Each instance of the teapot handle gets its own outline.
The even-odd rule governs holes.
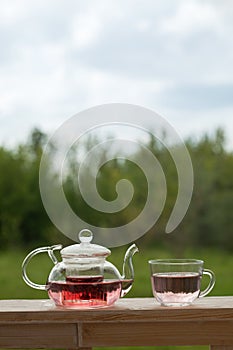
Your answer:
[[[55,245],[51,246],[38,248],[32,251],[27,255],[22,264],[22,275],[23,279],[27,285],[28,284],[31,287],[35,289],[43,290],[47,290],[47,285],[36,284],[30,280],[27,274],[26,269],[29,262],[34,256],[40,253],[47,252],[52,261],[55,265],[59,262],[54,254],[54,250],[60,250],[62,247],[62,245],[58,244],[60,245]]]

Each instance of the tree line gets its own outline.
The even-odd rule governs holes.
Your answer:
[[[140,239],[141,244],[146,245],[160,244],[164,243],[175,247],[188,246],[200,247],[211,246],[221,249],[228,250],[233,250],[233,217],[232,213],[233,203],[233,153],[226,148],[224,131],[218,128],[212,136],[205,134],[198,140],[190,138],[185,141],[192,160],[194,175],[194,187],[191,203],[183,220],[173,233],[169,235],[164,234],[166,223],[176,200],[178,185],[176,168],[168,151],[152,135],[147,141],[143,141],[145,147],[152,151],[165,171],[167,186],[167,195],[165,207],[160,218],[147,234]],[[38,129],[34,129],[25,143],[12,148],[1,146],[0,152],[0,249],[51,244],[59,242],[66,244],[71,242],[59,232],[50,220],[42,204],[39,187],[39,174],[40,162],[48,136]],[[77,155],[78,150],[74,147],[68,158],[67,172],[63,184],[65,194],[70,205],[75,212],[87,222],[96,226],[107,227],[115,227],[125,224],[136,217],[144,207],[147,196],[148,184],[142,170],[131,160],[126,160],[116,157],[102,166],[96,179],[96,185],[101,196],[106,200],[110,201],[116,199],[116,183],[123,178],[128,179],[134,187],[134,194],[132,202],[123,210],[116,213],[108,214],[94,209],[86,203],[82,196],[75,180],[80,164],[80,159]],[[81,149],[88,151],[98,140],[94,138],[85,142]],[[106,156],[107,149],[97,156],[102,159]],[[131,159],[137,159],[139,150],[136,150]],[[91,173],[91,163],[86,171]]]

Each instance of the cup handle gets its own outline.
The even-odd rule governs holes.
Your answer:
[[[215,275],[212,270],[207,269],[203,269],[203,275],[208,275],[210,278],[210,280],[209,284],[205,290],[200,292],[199,297],[203,297],[207,295],[213,288],[215,284]]]

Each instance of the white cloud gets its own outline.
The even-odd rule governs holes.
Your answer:
[[[224,1],[176,0],[146,0],[142,2],[134,0],[123,1],[105,0],[96,1],[56,0],[47,1],[43,0],[0,0],[0,44],[2,48],[0,55],[0,140],[22,140],[33,126],[38,125],[49,131],[55,129],[67,118],[83,109],[98,104],[113,102],[123,102],[139,104],[151,108],[169,118],[175,116],[175,122],[179,125],[183,124],[182,132],[190,130],[188,118],[196,124],[215,127],[211,120],[227,121],[231,124],[232,100],[228,97],[233,85],[233,41],[233,2]],[[196,93],[199,86],[206,98]],[[213,108],[219,100],[221,102],[213,115]],[[199,109],[192,111],[194,102]],[[213,91],[218,97],[213,101]]]
[[[216,30],[218,25],[219,16],[213,2],[213,4],[201,1],[191,0],[181,2],[177,8],[176,8],[174,13],[167,17],[162,20],[160,24],[160,28],[162,32],[172,35],[177,34],[186,37],[193,33],[199,32],[203,30],[210,29]]]
[[[72,24],[72,30],[73,42],[76,47],[81,49],[92,45],[96,45],[102,32],[103,28],[102,24],[100,20],[93,11],[90,13],[80,14],[76,16],[75,17]]]
[[[14,24],[18,19],[22,17],[23,13],[25,12],[25,8],[23,5],[23,3],[24,1],[21,2],[21,6],[18,5],[20,5],[19,2],[12,0],[10,1],[1,1],[0,21],[2,25],[7,25]]]
[[[148,33],[149,30],[152,29],[152,24],[150,20],[146,19],[140,19],[136,24],[136,26],[139,31],[140,32],[144,32]]]

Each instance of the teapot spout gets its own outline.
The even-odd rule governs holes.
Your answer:
[[[121,297],[125,296],[130,290],[132,286],[134,279],[134,270],[132,262],[132,258],[135,253],[139,251],[137,246],[134,244],[128,248],[128,249],[125,254],[123,265],[122,285]]]

